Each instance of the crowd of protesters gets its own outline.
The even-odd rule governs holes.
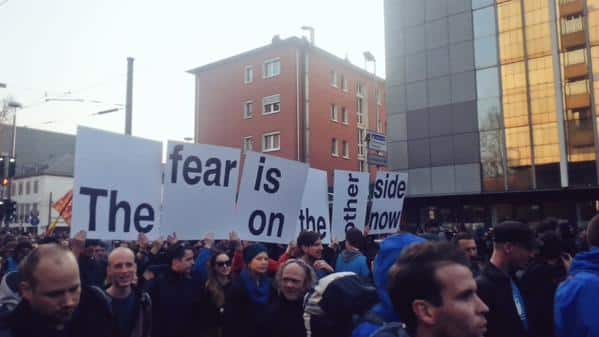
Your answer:
[[[397,233],[383,237],[370,235],[357,229],[348,230],[343,241],[324,245],[319,233],[304,231],[288,246],[243,242],[234,231],[227,240],[216,240],[209,234],[201,241],[179,241],[175,234],[152,241],[141,234],[136,242],[89,240],[82,231],[70,239],[64,235],[40,236],[8,231],[0,233],[0,336],[31,337],[38,336],[61,337],[81,336],[102,337],[231,337],[235,336],[300,337],[448,336],[453,337],[532,337],[599,336],[599,320],[595,319],[594,301],[599,297],[599,216],[595,216],[584,230],[550,219],[532,225],[515,221],[503,221],[486,232],[468,230],[463,226],[448,228],[429,222],[421,229],[406,225]]]

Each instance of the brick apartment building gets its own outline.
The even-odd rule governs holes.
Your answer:
[[[196,79],[195,118],[195,142],[233,147],[262,152],[290,159],[309,163],[311,167],[328,171],[330,186],[333,181],[333,169],[375,172],[376,168],[367,164],[367,150],[366,135],[369,130],[384,133],[386,129],[386,119],[384,89],[384,80],[311,44],[307,40],[293,37],[282,40],[276,36],[269,45],[190,70]]]

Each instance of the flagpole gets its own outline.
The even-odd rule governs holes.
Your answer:
[[[69,199],[65,204],[59,213],[58,217],[56,219],[48,228],[46,232],[46,235],[52,235],[53,232],[58,222],[62,216],[67,207],[70,205],[73,197],[72,193]]]

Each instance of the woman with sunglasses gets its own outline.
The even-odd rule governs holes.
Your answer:
[[[266,315],[269,303],[274,294],[274,289],[272,285],[272,280],[267,276],[268,271],[269,259],[266,247],[258,243],[246,247],[243,251],[243,256],[246,267],[242,270],[239,276],[233,280],[225,312],[225,322],[224,337],[263,337],[268,330],[269,317]]]
[[[228,293],[231,286],[231,259],[224,251],[216,251],[209,260],[208,265],[208,278],[203,289],[200,313],[201,324],[200,325],[200,337],[223,337],[222,331],[224,322],[225,304],[227,301]]]

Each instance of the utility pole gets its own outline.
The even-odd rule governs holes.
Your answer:
[[[125,134],[130,136],[132,132],[132,94],[133,84],[133,66],[134,58],[128,56],[127,61],[127,86],[126,99]]]

